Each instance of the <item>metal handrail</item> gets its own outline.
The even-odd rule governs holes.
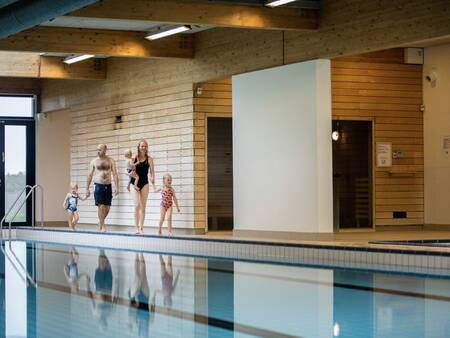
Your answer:
[[[6,212],[4,216],[0,222],[0,237],[2,240],[3,236],[3,224],[6,219],[9,215],[12,210],[22,195],[24,191],[29,188],[31,189],[33,187],[29,185],[26,185],[21,191],[18,195],[16,199],[11,205],[7,212]]]
[[[39,185],[30,186],[26,185],[20,193],[3,218],[0,223],[1,240],[3,241],[3,224],[5,220],[11,213],[13,209],[16,205],[23,193],[26,189],[30,188],[30,190],[25,196],[24,200],[17,209],[15,213],[11,218],[9,222],[9,230],[8,234],[9,244],[10,251],[15,258],[17,262],[22,268],[26,275],[26,280],[22,276],[19,271],[17,267],[11,259],[3,248],[3,245],[0,245],[2,251],[7,258],[11,263],[16,271],[21,277],[25,281],[27,280],[35,287],[37,287],[37,284],[34,280],[29,274],[26,267],[22,264],[14,252],[11,245],[11,227],[12,223],[19,212],[28,199],[31,194],[32,198],[32,227],[36,226],[35,225],[35,189],[36,191],[39,187],[41,191],[41,226],[43,226],[44,218],[44,206],[43,191],[43,187]]]
[[[28,281],[35,287],[37,287],[37,283],[35,282],[33,277],[31,277],[27,270],[26,266],[23,265],[20,260],[14,252],[14,251],[11,244],[13,242],[10,240],[8,241],[11,254],[13,255],[17,262],[18,263],[25,273]],[[12,262],[11,259],[8,256],[8,258],[12,264]],[[17,272],[17,267],[15,267],[15,268]]]
[[[34,206],[35,208],[34,201],[35,201],[34,196],[34,191],[38,188],[42,189],[41,190],[41,226],[43,226],[44,218],[44,213],[43,215],[44,210],[43,191],[43,190],[42,186],[38,185],[34,185],[26,195],[24,200],[17,209],[17,210],[14,215],[10,218],[9,225],[9,239],[11,239],[11,226],[13,221],[19,212],[22,207],[26,202],[29,196],[32,195],[32,227],[34,227],[35,226],[34,221]]]
[[[6,252],[4,248],[3,247],[3,243],[0,243],[0,248],[5,257],[7,258],[19,276],[26,284],[27,280],[31,280],[33,284],[37,286],[37,285],[32,278],[24,278],[23,276],[15,264]],[[25,271],[28,276],[28,273],[25,269]]]
[[[42,186],[40,185],[36,185],[31,188],[34,192],[35,189],[36,191],[38,187],[39,188],[41,193],[40,192],[41,202],[41,214],[40,212],[41,220],[41,227],[45,226],[44,225],[44,190]],[[32,199],[32,224],[31,222],[32,227],[35,227],[35,202],[36,200],[33,191]]]
[[[2,242],[3,240],[3,224],[6,219],[22,195],[24,191],[29,188],[31,189],[33,187],[29,185],[26,185],[23,189],[18,195],[15,201],[13,202],[8,210],[0,222],[0,238]],[[2,244],[0,244],[0,248],[5,257],[8,259],[15,270],[22,280],[26,283],[27,279],[23,277],[23,276],[15,264],[10,257],[6,253],[5,249],[4,249]]]

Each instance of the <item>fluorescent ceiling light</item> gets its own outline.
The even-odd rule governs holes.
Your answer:
[[[146,36],[145,38],[150,40],[154,40],[172,35],[180,33],[186,31],[191,30],[191,27],[188,25],[182,25],[184,26],[180,26],[163,31],[159,32],[153,32]]]
[[[96,55],[85,54],[81,54],[83,55],[75,55],[69,56],[64,59],[64,63],[69,64],[70,64],[81,61],[91,58],[92,58]]]
[[[292,2],[296,1],[294,0],[274,0],[276,1],[271,0],[273,1],[268,1],[266,4],[266,6],[271,7],[275,7],[279,6]]]

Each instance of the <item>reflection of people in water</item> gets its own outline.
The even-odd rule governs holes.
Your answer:
[[[86,273],[79,273],[78,267],[79,257],[79,253],[73,246],[69,251],[69,258],[68,262],[64,267],[63,271],[67,281],[71,287],[71,291],[78,294],[79,288],[79,282],[83,276],[85,277],[89,286],[90,280],[90,276]]]
[[[155,296],[153,296],[151,302],[149,302],[149,297],[150,293],[146,269],[146,265],[143,253],[136,253],[134,268],[134,278],[133,287],[127,292],[130,300],[129,316],[137,326],[140,337],[148,337],[149,331],[149,321],[155,317],[151,316],[150,318],[150,312],[155,312]]]
[[[159,292],[163,293],[163,303],[165,306],[172,307],[172,296],[175,291],[178,282],[180,271],[178,271],[174,281],[172,261],[172,256],[168,256],[167,261],[167,267],[162,255],[159,255],[160,265],[161,276],[162,288]],[[159,291],[155,291],[155,294]]]
[[[98,318],[101,329],[106,329],[107,325],[107,318],[111,315],[113,308],[113,304],[117,302],[118,298],[117,291],[113,293],[113,278],[111,266],[109,260],[105,254],[104,250],[100,250],[98,260],[98,266],[95,272],[94,282],[95,286],[95,293],[90,289],[90,285],[89,283],[88,294],[92,301],[92,313]]]

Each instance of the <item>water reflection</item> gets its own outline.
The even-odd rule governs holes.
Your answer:
[[[76,248],[72,247],[68,253],[69,257],[66,265],[65,263],[63,271],[72,293],[79,293],[79,283],[82,278],[85,278],[88,286],[90,282],[90,277],[87,273],[83,272],[84,273],[79,273],[78,265],[79,259],[79,254]]]
[[[154,319],[154,315],[152,315],[155,311],[155,296],[152,297],[151,302],[149,301],[150,291],[147,275],[146,263],[143,253],[135,253],[134,270],[134,279],[132,287],[128,290],[129,304],[129,320],[130,318],[129,327],[131,329],[136,328],[138,332],[139,337],[149,337],[149,328],[150,324]]]
[[[276,337],[450,337],[450,280],[445,278],[420,277],[388,273],[263,264],[236,261],[208,260],[203,258],[108,250],[102,250],[35,244],[34,258],[28,253],[25,260],[29,267],[35,264],[39,289],[28,289],[26,306],[20,313],[8,306],[4,308],[7,320],[16,322],[0,324],[0,337],[5,336],[5,326],[23,328],[21,336],[42,338],[65,337]],[[6,292],[16,296],[23,285],[11,285],[6,288],[0,283],[3,300]],[[4,256],[0,265],[4,270]],[[8,278],[14,270],[9,269]],[[37,313],[27,317],[26,313]]]
[[[93,292],[91,288],[90,283],[88,283],[88,296],[90,297],[92,306],[92,313],[97,320],[102,330],[106,330],[108,323],[108,319],[111,315],[113,310],[113,305],[117,302],[118,298],[117,289],[114,290],[116,291],[113,295],[113,276],[110,262],[104,250],[99,250],[98,259],[98,265],[95,271],[94,283],[95,289]]]
[[[167,258],[167,266],[164,260],[162,255],[159,255],[160,267],[161,282],[162,288],[161,290],[156,290],[154,298],[159,291],[163,297],[163,302],[164,306],[171,307],[173,302],[172,296],[175,291],[178,282],[180,271],[178,270],[174,281],[172,260],[172,256],[170,254]]]

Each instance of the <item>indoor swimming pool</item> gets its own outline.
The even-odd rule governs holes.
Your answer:
[[[210,259],[201,257],[106,249],[35,242],[13,241],[4,245],[6,255],[0,256],[0,312],[0,336],[49,338],[76,337],[345,337],[450,337],[450,278],[390,272],[280,264],[261,263],[235,260]],[[37,287],[25,282],[24,266]]]

